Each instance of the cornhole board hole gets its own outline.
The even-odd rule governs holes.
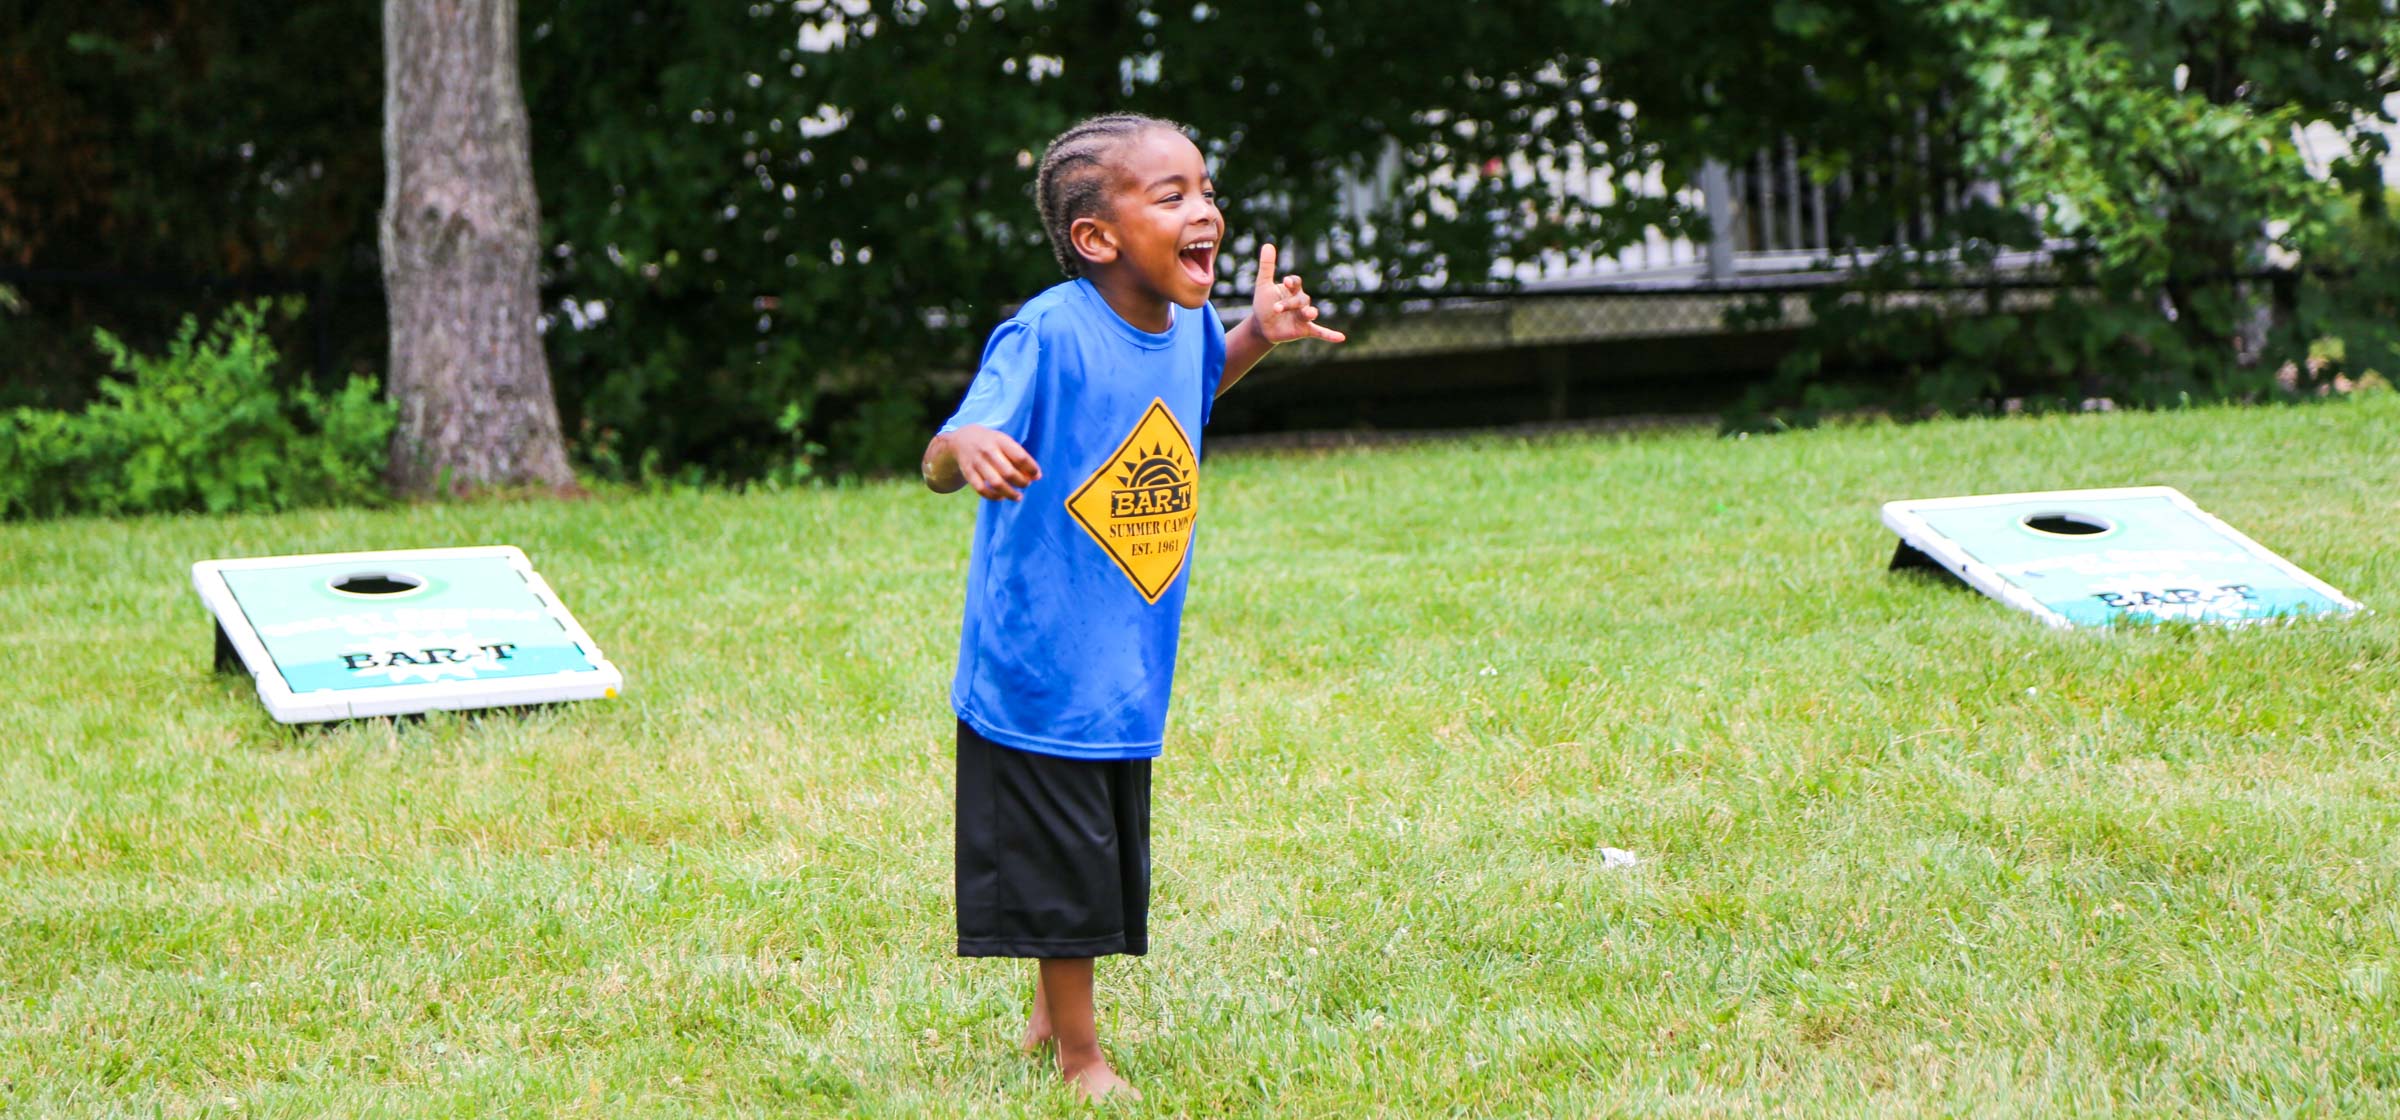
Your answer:
[[[614,697],[623,679],[517,547],[487,546],[215,560],[193,564],[192,581],[217,622],[217,664],[220,669],[243,668],[254,678],[260,699],[277,722],[297,723]]]
[[[1890,568],[1930,567],[1952,574],[1985,594],[2063,628],[2177,620],[2232,623],[2358,611],[2359,604],[2210,514],[2172,487],[2134,487],[1971,496],[1890,502],[1882,507],[1882,520],[1901,537]]]

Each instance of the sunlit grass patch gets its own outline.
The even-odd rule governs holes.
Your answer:
[[[1211,457],[1173,722],[1159,780],[1154,955],[1102,967],[1105,1036],[1157,1115],[2395,1112],[2400,1098],[2400,397],[2309,407],[1853,428],[1734,442],[1690,432]],[[1038,1065],[1014,1054],[1025,970],[950,957],[948,688],[972,503],[879,484],[775,493],[614,494],[582,501],[0,526],[0,1068],[0,1114],[224,1115],[1047,1114],[1073,1111]],[[209,557],[490,543],[521,546],[628,676],[620,701],[291,730],[270,723],[243,680],[215,675],[188,564]],[[1882,569],[1892,546],[1875,513],[1891,497],[2167,483],[2379,612],[2337,623],[2060,633],[1951,583]],[[1637,852],[1637,867],[1604,867],[1602,846]]]

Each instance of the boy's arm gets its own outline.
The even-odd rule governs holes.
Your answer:
[[[1042,476],[1037,463],[1013,438],[990,428],[970,424],[932,438],[921,460],[921,476],[933,492],[947,494],[969,485],[984,499],[1021,501],[1021,489]]]
[[[1285,277],[1280,284],[1273,281],[1278,253],[1271,242],[1261,247],[1251,315],[1226,332],[1225,343],[1225,366],[1216,392],[1220,397],[1280,343],[1303,338],[1315,338],[1336,343],[1346,341],[1346,335],[1315,323],[1318,314],[1297,275]]]

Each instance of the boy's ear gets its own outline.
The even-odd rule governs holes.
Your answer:
[[[1075,220],[1070,226],[1069,235],[1070,244],[1081,258],[1090,263],[1103,265],[1113,263],[1119,252],[1113,229],[1099,218],[1083,217]]]

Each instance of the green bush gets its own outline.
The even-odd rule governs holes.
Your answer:
[[[2400,351],[2400,262],[2359,253],[2333,267],[2126,289],[2097,276],[2029,289],[1944,287],[1942,274],[1888,275],[1870,270],[1854,285],[1830,286],[1808,297],[1810,313],[1773,376],[1751,387],[1724,422],[1728,430],[1769,430],[1815,424],[1830,415],[1867,410],[1905,419],[2123,407],[2156,408],[2198,402],[2300,400],[2344,389],[2394,366]],[[1779,296],[1740,307],[1728,320],[1738,327],[1787,325]]]
[[[231,307],[203,333],[194,317],[186,316],[163,356],[140,355],[107,331],[94,331],[96,344],[116,375],[100,384],[98,399],[81,413],[20,407],[0,416],[0,518],[84,513],[123,514],[188,510],[219,512],[285,509],[308,505],[379,502],[386,496],[379,481],[396,412],[371,378],[353,377],[336,393],[276,384],[278,353],[264,330],[269,313],[297,314],[297,300]]]

